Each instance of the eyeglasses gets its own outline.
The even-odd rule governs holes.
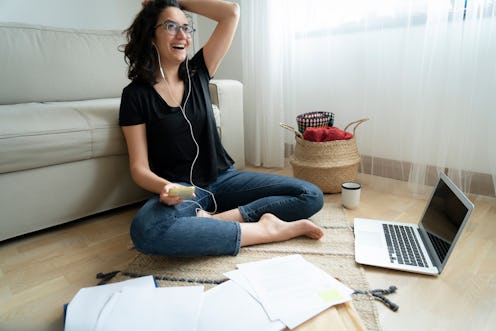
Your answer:
[[[156,26],[155,29],[156,29],[162,26],[170,35],[175,36],[178,34],[180,29],[188,36],[190,36],[193,32],[197,31],[191,26],[186,24],[182,25],[180,25],[176,22],[167,20],[163,23]]]

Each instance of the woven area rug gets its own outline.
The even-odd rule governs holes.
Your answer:
[[[237,264],[292,254],[300,254],[308,261],[319,267],[351,288],[358,290],[368,290],[369,286],[362,268],[354,260],[354,239],[352,230],[348,224],[345,210],[339,204],[326,202],[325,207],[317,214],[312,217],[312,221],[321,226],[325,232],[324,237],[318,241],[302,237],[279,243],[266,244],[242,248],[238,256],[185,258],[177,258],[145,255],[139,254],[132,263],[112,280],[119,281],[135,277],[153,274],[159,286],[181,286],[202,285],[207,289],[228,280],[222,273],[235,269]],[[366,295],[353,295],[353,305],[360,316],[367,329],[373,331],[381,329],[374,300]]]

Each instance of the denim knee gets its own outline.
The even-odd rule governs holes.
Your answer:
[[[131,224],[130,231],[130,236],[136,250],[144,254],[153,254],[153,244],[150,243],[151,240],[150,235],[154,235],[151,232],[146,230],[146,227],[142,219],[137,215],[133,220]]]
[[[237,208],[246,222],[257,222],[264,213],[271,213],[285,221],[293,221],[308,218],[315,214],[323,207],[324,199],[322,191],[315,185],[300,179],[288,177],[279,177],[271,183],[262,189],[268,190],[268,194]]]
[[[322,209],[324,204],[324,195],[321,189],[315,185],[309,182],[304,181],[304,193],[302,194],[306,202],[300,206],[305,210],[301,212],[307,215],[306,218],[310,217]]]

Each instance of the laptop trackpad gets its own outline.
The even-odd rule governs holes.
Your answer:
[[[360,243],[369,247],[379,248],[382,247],[381,234],[380,234],[376,232],[364,231],[360,231],[357,235],[358,238],[359,236],[359,241]]]

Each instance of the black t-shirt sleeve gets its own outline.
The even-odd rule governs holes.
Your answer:
[[[140,94],[136,93],[137,88],[135,83],[131,83],[123,89],[120,106],[119,115],[119,126],[126,126],[142,124],[146,122],[146,119],[143,112],[143,106],[142,106],[139,98]]]

